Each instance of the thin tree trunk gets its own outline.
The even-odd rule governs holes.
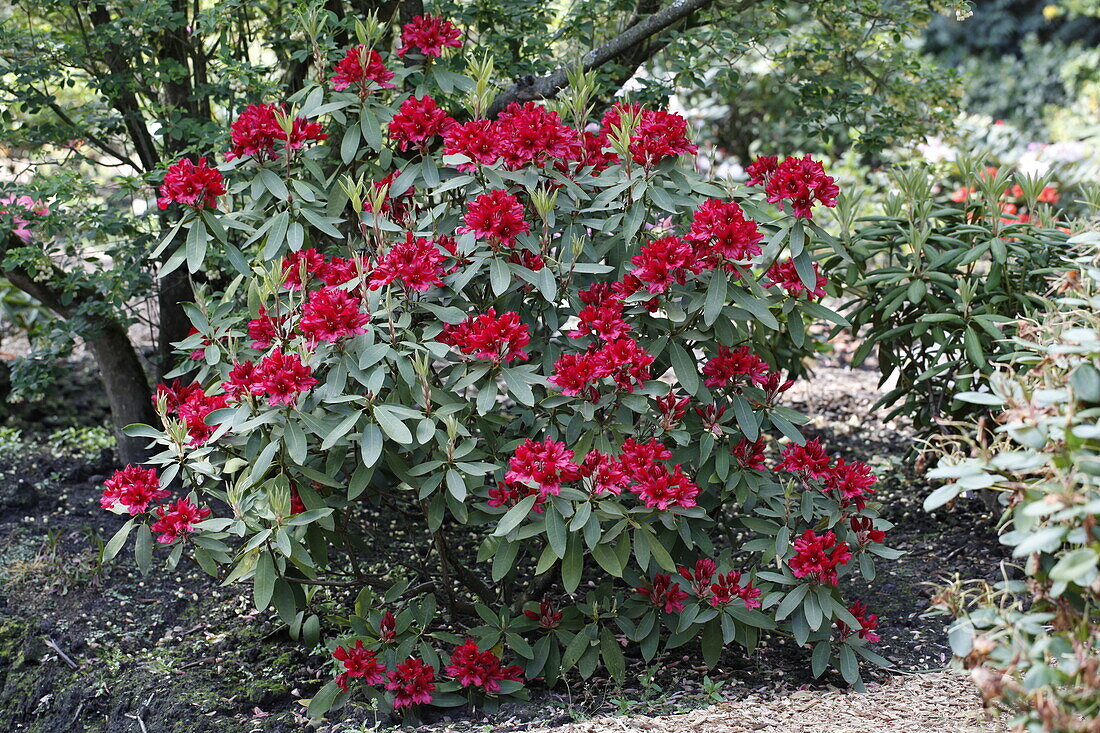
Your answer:
[[[134,423],[157,424],[158,419],[152,405],[150,387],[145,372],[125,330],[118,323],[107,323],[96,337],[88,339],[87,343],[97,362],[108,400],[114,425],[120,459],[125,464],[137,464],[150,457],[147,448],[148,438],[132,438],[123,433],[123,427]]]

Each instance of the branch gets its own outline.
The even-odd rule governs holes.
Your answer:
[[[605,64],[693,13],[712,4],[715,0],[674,0],[670,5],[627,28],[621,35],[582,56],[577,62],[587,71]],[[524,77],[497,96],[490,106],[488,116],[494,119],[510,102],[523,102],[551,98],[568,84],[568,66],[560,65],[555,71],[543,77]]]

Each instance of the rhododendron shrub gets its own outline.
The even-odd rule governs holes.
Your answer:
[[[721,187],[694,174],[687,126],[678,116],[622,102],[598,112],[576,97],[558,109],[538,102],[508,107],[497,120],[483,119],[488,67],[478,64],[471,79],[453,72],[460,37],[443,20],[420,19],[402,36],[407,64],[371,44],[334,56],[328,82],[246,111],[227,132],[226,207],[192,206],[166,247],[170,266],[200,267],[216,253],[240,272],[227,290],[189,306],[197,332],[180,344],[187,380],[161,388],[156,405],[164,426],[133,426],[159,450],[149,462],[161,489],[135,467],[111,482],[105,505],[132,518],[110,545],[115,553],[133,531],[142,563],[150,561],[150,524],[175,563],[185,554],[227,582],[251,582],[257,608],[274,607],[296,637],[330,639],[334,679],[312,699],[315,715],[356,695],[377,697],[395,709],[492,701],[532,683],[553,684],[565,673],[625,675],[626,656],[649,659],[698,638],[708,665],[730,644],[753,650],[762,633],[787,633],[806,648],[816,675],[832,664],[856,683],[859,658],[882,662],[869,648],[871,616],[837,585],[847,575],[874,576],[873,557],[890,557],[868,467],[835,458],[798,432],[805,418],[782,404],[790,384],[767,348],[809,317],[840,318],[812,300],[821,289],[808,243],[819,234],[809,215],[832,202],[836,191],[818,163],[800,158],[785,175],[793,207],[781,212],[755,187]],[[316,596],[355,596],[347,615],[321,625]],[[393,521],[405,526],[401,561],[380,568],[370,553],[391,551]]]

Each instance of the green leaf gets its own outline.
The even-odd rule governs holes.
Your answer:
[[[827,639],[816,643],[813,650],[811,660],[811,670],[814,677],[818,678],[826,671],[832,653],[831,644]]]
[[[860,678],[858,664],[856,657],[850,646],[844,643],[840,648],[839,654],[840,670],[843,677],[848,684],[854,684],[858,682]]]
[[[520,525],[524,519],[528,516],[538,497],[535,494],[524,498],[507,512],[498,523],[492,535],[500,537],[504,536]]]
[[[568,535],[564,519],[561,514],[552,503],[547,506],[545,513],[545,517],[546,535],[549,543],[555,554],[560,558],[564,558],[566,552]]]
[[[756,416],[747,400],[738,393],[733,399],[735,414],[738,425],[746,439],[750,441],[756,441],[759,436],[759,424]]]
[[[103,562],[108,562],[116,556],[124,545],[130,533],[134,526],[134,520],[130,519],[120,527],[108,542],[104,548],[102,559]]]
[[[674,342],[669,344],[670,358],[676,378],[684,389],[691,395],[695,395],[700,385],[699,376],[696,361],[678,344]]]
[[[308,709],[308,713],[311,719],[319,719],[332,709],[337,698],[341,695],[342,691],[333,681],[328,681],[309,702]]]
[[[715,322],[725,303],[727,283],[724,270],[716,269],[711,272],[710,281],[708,285],[703,312],[703,320],[705,325],[710,326]]]
[[[383,404],[374,407],[374,416],[383,432],[392,440],[403,446],[410,446],[413,442],[413,437],[411,432],[404,424],[393,407]]]
[[[256,562],[253,586],[254,603],[258,611],[263,611],[268,607],[274,590],[274,584],[276,577],[273,558],[269,552],[260,552]]]
[[[1073,551],[1061,557],[1057,563],[1050,571],[1050,577],[1055,580],[1067,583],[1077,580],[1096,567],[1098,559],[1097,551],[1086,546]]]
[[[622,682],[625,676],[626,666],[626,660],[621,648],[614,635],[609,628],[603,627],[600,634],[601,642],[601,652],[606,668],[617,681]]]
[[[570,594],[574,593],[579,585],[583,569],[583,555],[581,549],[581,543],[577,535],[570,535],[567,551],[561,565],[561,570],[564,590]]]
[[[801,584],[783,598],[778,607],[775,614],[775,619],[779,621],[783,620],[796,610],[805,598],[809,590],[809,584]]]
[[[490,282],[494,295],[499,296],[506,292],[511,283],[512,277],[511,270],[507,262],[502,259],[494,256],[490,261]]]

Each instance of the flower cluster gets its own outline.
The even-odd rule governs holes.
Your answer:
[[[467,639],[464,643],[456,647],[451,655],[450,663],[444,670],[446,674],[454,678],[464,687],[479,687],[488,693],[498,692],[501,688],[500,683],[504,681],[522,681],[522,669],[516,665],[502,666],[500,658],[490,650],[481,650],[474,641]]]
[[[269,405],[274,406],[284,405],[291,406],[295,405],[299,394],[306,392],[318,384],[318,380],[313,376],[312,369],[301,361],[301,357],[295,353],[284,353],[281,348],[276,348],[256,365],[250,362],[238,362],[234,364],[226,381],[225,391],[235,399],[240,399],[243,395],[267,396]]]
[[[430,138],[442,134],[455,122],[435,101],[429,94],[421,97],[410,96],[402,103],[398,111],[389,124],[389,137],[397,142],[400,150],[405,151],[412,145],[422,148]]]
[[[169,492],[161,487],[158,475],[155,469],[146,469],[139,466],[129,465],[118,471],[105,481],[100,503],[103,508],[112,511],[126,510],[131,516],[145,513],[153,501],[168,496]]]
[[[360,97],[365,99],[372,91],[372,82],[380,88],[385,89],[395,88],[391,81],[394,77],[394,72],[386,68],[378,52],[361,44],[348,49],[343,58],[336,64],[331,82],[334,90],[341,91],[353,86],[358,87]]]
[[[765,443],[764,439],[760,438],[755,441],[750,441],[743,437],[732,449],[732,454],[742,468],[756,470],[764,470],[766,466]]]
[[[831,530],[820,536],[812,529],[806,529],[801,537],[795,539],[793,543],[795,554],[787,562],[796,578],[808,577],[814,581],[833,586],[837,585],[838,579],[837,567],[846,565],[852,557],[847,542],[838,542],[835,533]]]
[[[548,380],[561,389],[563,394],[569,396],[585,395],[590,401],[597,401],[599,394],[598,385],[602,379],[610,378],[619,390],[631,393],[635,387],[640,386],[650,377],[649,366],[655,360],[633,338],[623,337],[581,353],[565,353],[554,364],[554,373]]]
[[[875,492],[873,486],[877,480],[870,467],[864,462],[847,463],[839,456],[834,464],[817,439],[812,439],[804,445],[790,444],[783,450],[780,463],[776,466],[777,470],[793,474],[805,482],[820,480],[821,491],[832,492],[843,505],[851,504],[862,510],[865,506],[867,495]]]
[[[31,216],[46,216],[49,212],[49,207],[43,202],[26,195],[17,196],[16,195],[0,196],[0,216],[10,215],[12,219],[12,228],[11,232],[25,242],[29,242],[32,238],[28,226]]]
[[[563,122],[558,114],[535,102],[528,102],[522,105],[512,102],[499,115],[494,129],[496,133],[496,152],[509,170],[516,170],[531,164],[541,167],[551,160],[562,162],[577,161],[581,158],[580,138],[576,130]]]
[[[759,231],[755,222],[745,219],[743,210],[737,202],[708,199],[695,212],[688,237],[696,244],[696,256],[705,258],[711,267],[726,266],[726,262],[738,262],[748,260],[762,253],[760,245],[764,235]]]
[[[797,217],[812,219],[812,209],[816,202],[827,207],[835,207],[839,189],[833,178],[825,174],[822,164],[808,154],[802,158],[790,156],[779,162],[776,156],[761,156],[745,169],[749,176],[749,185],[763,185],[768,203],[776,203],[782,211],[786,202],[790,202],[793,215]]]
[[[769,374],[768,364],[751,352],[748,346],[742,346],[736,349],[721,346],[717,355],[707,361],[701,373],[706,377],[704,384],[709,387],[723,387],[746,383],[764,385],[767,381]]]
[[[867,606],[861,601],[856,601],[847,609],[861,625],[858,630],[851,629],[840,619],[836,623],[842,642],[854,633],[860,638],[872,643],[878,642],[881,638],[876,632],[878,625],[878,616],[869,612]]]
[[[505,484],[524,484],[538,488],[541,497],[560,494],[561,484],[581,479],[580,467],[573,461],[574,455],[573,451],[566,448],[564,443],[547,438],[542,441],[536,441],[529,438],[518,446],[509,461],[509,468],[504,477]]]
[[[635,119],[636,123],[630,138],[629,151],[634,162],[648,168],[655,166],[666,158],[695,153],[699,148],[687,138],[687,122],[682,116],[664,111],[645,109],[639,105],[619,102],[606,112],[601,122],[601,131],[604,136],[609,136],[614,133],[615,128],[623,124],[623,116],[629,116]]]
[[[184,535],[194,531],[194,525],[204,520],[210,516],[211,512],[208,508],[199,508],[187,498],[182,498],[174,503],[157,508],[158,519],[150,527],[151,531],[158,534],[157,541],[166,544],[171,544]]]
[[[277,142],[288,151],[302,148],[308,142],[326,140],[327,136],[318,122],[309,122],[304,118],[296,117],[288,121],[289,134],[280,121],[287,113],[281,105],[269,104],[250,104],[231,125],[232,150],[225,155],[227,159],[250,156],[259,161],[279,157]]]
[[[207,442],[214,428],[206,423],[207,416],[215,410],[225,407],[227,402],[226,395],[208,395],[199,384],[194,383],[183,386],[177,378],[171,385],[159,384],[152,398],[155,407],[163,398],[167,415],[178,417],[187,427],[190,446],[198,446]]]
[[[524,208],[516,197],[501,189],[496,189],[480,195],[470,202],[464,215],[465,226],[456,229],[457,234],[472,233],[480,239],[487,239],[494,245],[513,246],[517,236],[529,231],[530,225],[524,218]]]
[[[516,360],[527,360],[528,355],[524,348],[531,342],[527,326],[520,321],[518,313],[511,311],[504,312],[498,317],[494,308],[490,308],[485,314],[469,317],[458,324],[446,324],[437,340],[458,349],[465,354],[473,354],[476,358],[489,360],[495,363],[509,363]]]
[[[396,53],[402,57],[413,50],[426,58],[441,57],[445,47],[457,48],[461,47],[461,31],[451,22],[441,17],[428,14],[416,15],[409,23],[403,26],[401,33],[401,46]]]
[[[416,236],[407,231],[405,241],[394,244],[379,261],[370,279],[369,287],[372,291],[398,280],[408,289],[418,292],[424,292],[435,286],[442,284],[444,254],[433,240]]]
[[[375,651],[365,649],[361,640],[357,640],[354,646],[347,648],[343,646],[338,646],[333,653],[333,657],[343,663],[345,670],[345,682],[348,677],[360,679],[368,685],[377,685],[382,683],[385,678],[386,668],[376,657]],[[346,683],[342,686],[346,688]]]
[[[166,209],[174,202],[197,209],[208,208],[216,208],[218,197],[225,194],[226,190],[221,172],[208,166],[206,157],[200,157],[197,163],[185,158],[169,166],[160,189],[160,196],[156,203],[161,210]]]
[[[297,328],[312,344],[318,341],[333,342],[366,332],[369,316],[363,311],[360,299],[339,288],[326,286],[312,292],[302,308],[302,315]]]
[[[813,276],[816,283],[812,289],[807,287],[797,270],[793,259],[788,259],[781,262],[777,262],[768,269],[766,275],[768,280],[767,287],[780,286],[789,296],[798,297],[805,293],[807,299],[811,299],[824,297],[826,293],[824,288],[829,280],[820,274],[817,262],[813,263]]]
[[[681,588],[679,583],[672,582],[669,574],[658,573],[654,577],[651,584],[638,587],[634,590],[639,594],[648,598],[650,603],[656,608],[661,609],[667,613],[675,613],[684,610],[684,601],[689,598],[689,594]]]
[[[384,687],[394,693],[393,708],[399,709],[417,704],[430,704],[435,687],[435,668],[426,664],[422,660],[408,657],[405,662],[397,664],[395,669],[389,671],[387,675],[389,680]]]
[[[720,573],[714,560],[707,558],[699,558],[693,569],[682,567],[678,568],[679,575],[689,581],[690,587],[697,597],[704,598],[709,597],[709,604],[714,607],[723,607],[729,605],[735,599],[741,600],[746,608],[757,608],[761,606],[760,597],[763,591],[753,587],[751,578],[746,585],[741,585],[742,573],[738,571]]]

